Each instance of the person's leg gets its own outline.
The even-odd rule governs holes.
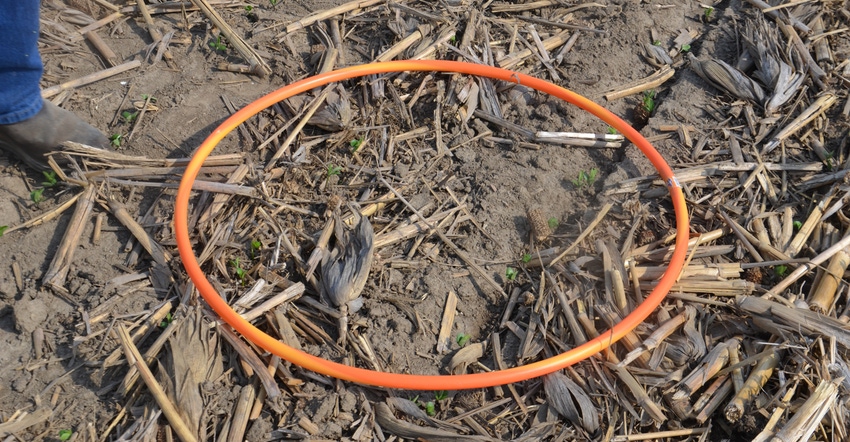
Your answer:
[[[4,50],[0,60],[0,149],[16,156],[36,169],[47,169],[45,154],[59,149],[63,141],[73,141],[105,149],[108,145],[108,140],[102,133],[73,114],[42,99],[39,84],[43,68],[37,45],[39,32],[39,14],[40,0],[0,0],[0,41],[4,42]]]
[[[4,53],[0,60],[0,122],[0,126],[21,122],[34,116],[42,109],[42,101],[39,83],[42,73],[42,64],[37,45],[39,33],[39,0],[0,0],[0,40],[4,42]]]

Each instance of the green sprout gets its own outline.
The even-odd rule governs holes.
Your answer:
[[[663,43],[659,40],[655,40],[651,43],[655,46],[661,46],[662,44]]]
[[[58,435],[60,441],[66,441],[70,439],[73,433],[72,430],[68,429],[61,429],[63,430],[59,430]]]
[[[43,175],[46,181],[42,182],[42,185],[46,187],[53,187],[58,184],[58,180],[55,171],[42,171]]]
[[[683,44],[681,48],[681,52],[685,53],[690,51],[691,47],[691,45],[689,44]]]
[[[210,47],[217,51],[221,51],[223,52],[227,51],[227,46],[225,42],[223,40],[221,35],[218,35],[215,41],[212,41],[209,43]]]
[[[255,239],[251,241],[250,247],[251,247],[250,251],[252,259],[256,258],[256,257],[258,253],[262,247],[262,245],[261,241]]]
[[[281,0],[269,0],[269,1],[272,6],[276,6],[279,2]]]
[[[799,230],[802,228],[803,224],[801,221],[794,220],[793,223],[792,223],[795,230]]]
[[[648,91],[644,92],[642,103],[644,109],[647,113],[651,115],[654,111],[656,107],[656,100],[655,102],[656,93],[653,89]]]
[[[557,228],[559,224],[559,223],[558,219],[554,217],[550,217],[547,221],[549,228],[553,230]],[[591,169],[591,173],[594,175],[592,179],[595,179],[595,174],[593,171],[597,169]]]
[[[43,191],[44,193],[44,188],[38,188],[40,189],[35,189],[30,193],[30,197],[33,202],[37,205],[43,201],[44,200]]]
[[[463,333],[459,333],[456,338],[456,343],[457,343],[459,347],[463,347],[468,343],[471,338],[471,336],[467,334]]]
[[[333,164],[329,164],[327,167],[326,173],[328,178],[335,175],[339,175],[342,171],[342,167],[340,166],[334,166]]]
[[[171,312],[168,312],[165,317],[163,321],[161,321],[159,325],[161,329],[162,328],[166,328],[173,321],[173,317]]]
[[[364,137],[357,137],[359,138],[352,139],[349,143],[351,150],[352,153],[356,153],[361,146],[362,146],[364,139]]]
[[[147,101],[149,100],[151,103],[155,103],[157,100],[155,97],[151,96],[148,94],[142,94],[141,97],[142,100]]]
[[[607,133],[611,135],[613,135],[617,134],[617,130],[614,128],[610,126],[607,129]]]
[[[122,147],[121,146],[122,139],[122,135],[117,133],[115,134],[114,134],[109,137],[110,143],[113,147],[118,148]]]
[[[2,237],[5,232],[9,227],[8,225],[2,225],[4,226],[0,226],[0,237]]]
[[[704,17],[706,21],[710,20],[712,15],[714,11],[714,8],[709,6],[709,7],[704,8]]]
[[[592,168],[588,171],[580,171],[577,178],[571,181],[577,189],[582,189],[591,186],[595,181],[597,177],[599,172],[597,168]],[[554,229],[557,225],[557,219],[554,227],[553,227],[550,220],[550,227]]]
[[[457,37],[454,35],[452,35],[449,40],[449,41],[451,44],[455,44],[457,40]]]
[[[522,255],[521,260],[522,263],[526,264],[531,261],[532,257],[532,255],[528,253]]]
[[[511,267],[507,267],[505,273],[505,275],[508,281],[514,281],[517,277],[519,273],[520,272],[516,269]]]
[[[445,390],[440,390],[435,393],[435,399],[438,401],[442,401],[448,398],[448,392]]]
[[[130,123],[132,122],[138,117],[139,113],[138,111],[133,112],[127,111],[123,111],[121,115],[122,119],[127,122]]]
[[[234,271],[242,286],[245,284],[245,280],[247,273],[241,266],[240,262],[238,258],[235,258],[229,261],[230,265],[234,268]]]
[[[424,407],[427,415],[431,417],[435,416],[436,413],[434,401],[429,401],[424,404]]]
[[[788,267],[785,265],[777,265],[774,269],[774,273],[779,277],[783,278],[787,275],[788,271]]]
[[[246,12],[247,13],[251,13],[253,10],[253,6],[249,5],[245,5],[244,8],[244,9]]]

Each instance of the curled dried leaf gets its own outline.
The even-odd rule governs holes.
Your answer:
[[[694,55],[689,53],[692,69],[709,84],[718,89],[725,91],[734,96],[760,104],[763,104],[766,98],[764,90],[757,83],[735,68],[720,60],[710,59],[703,61],[697,59]]]
[[[371,224],[365,216],[361,216],[357,210],[353,210],[358,221],[353,230],[349,232],[343,227],[343,223],[337,214],[335,223],[337,242],[336,247],[324,257],[322,264],[322,285],[330,301],[337,307],[355,300],[359,297],[366,283],[373,259],[374,243],[374,232]]]
[[[560,414],[576,425],[580,426],[593,435],[599,428],[599,418],[597,409],[589,395],[577,384],[560,372],[555,372],[544,376],[544,389],[550,405]]]
[[[463,373],[468,365],[478,361],[484,354],[485,346],[485,342],[479,342],[463,347],[453,355],[449,363],[449,369],[454,374]]]

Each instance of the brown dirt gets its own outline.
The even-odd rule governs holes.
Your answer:
[[[135,422],[143,422],[143,400],[108,434],[107,427],[128,399],[115,390],[128,368],[123,360],[105,369],[101,362],[121,344],[103,330],[114,320],[132,323],[160,305],[165,295],[147,286],[116,301],[107,320],[86,331],[83,315],[119,294],[107,284],[115,277],[150,269],[148,256],[128,261],[131,234],[109,215],[98,243],[92,243],[92,222],[87,225],[67,280],[68,297],[60,297],[39,284],[67,226],[70,211],[55,220],[0,237],[0,256],[6,256],[0,277],[0,422],[18,410],[30,411],[50,402],[53,416],[17,434],[20,440],[57,440],[59,429],[72,429],[82,439],[115,440]],[[119,152],[153,158],[187,157],[229,114],[221,99],[227,96],[237,108],[283,85],[315,73],[323,49],[314,30],[293,32],[285,43],[272,40],[277,31],[257,31],[273,24],[287,23],[339,4],[342,0],[283,1],[275,7],[265,2],[254,7],[260,22],[251,23],[241,8],[218,8],[227,22],[244,34],[248,43],[267,54],[274,74],[264,79],[216,70],[219,61],[242,62],[234,51],[216,52],[209,45],[216,35],[200,13],[188,14],[188,31],[180,13],[154,16],[163,28],[174,29],[174,68],[162,61],[74,90],[61,103],[109,135],[129,133],[131,125],[125,122],[110,125],[115,115],[131,107],[118,105],[132,84],[131,98],[153,95],[160,110],[148,113],[133,139],[123,141]],[[538,149],[475,142],[456,150],[453,157],[441,159],[424,178],[435,186],[441,180],[466,201],[470,211],[485,233],[468,221],[450,232],[455,241],[509,293],[514,287],[532,291],[533,273],[522,272],[516,281],[506,281],[506,266],[518,267],[518,258],[531,251],[526,210],[536,209],[559,223],[545,247],[571,243],[585,228],[603,202],[602,187],[653,172],[650,164],[633,145],[615,149],[591,149],[540,144]],[[474,343],[488,338],[501,317],[505,300],[485,287],[437,238],[427,238],[419,248],[440,247],[438,257],[415,256],[417,266],[393,268],[408,252],[410,241],[381,251],[365,293],[365,307],[350,318],[354,328],[368,337],[388,372],[445,374],[449,356],[435,354],[436,335],[448,291],[455,291],[460,299],[452,336],[466,332]],[[668,47],[682,28],[701,33],[691,51],[729,60],[734,57],[734,40],[726,30],[748,9],[737,0],[719,2],[712,23],[700,21],[703,10],[698,1],[646,2],[610,0],[575,12],[574,23],[602,30],[605,34],[583,33],[558,67],[562,85],[603,104],[614,113],[632,122],[639,96],[606,102],[601,94],[655,72],[639,54],[639,43],[648,41],[653,28]],[[304,432],[294,424],[304,415],[321,428],[315,436],[335,440],[354,437],[366,402],[386,396],[382,391],[344,383],[329,387],[299,371],[292,371],[305,383],[297,396],[287,396],[283,411],[266,410],[249,428],[246,440],[268,440],[273,430]],[[531,130],[606,132],[607,126],[591,116],[557,100],[517,89],[500,94],[506,119]],[[708,119],[702,108],[719,95],[685,66],[658,91],[660,106],[641,132],[650,137],[664,124],[692,124],[705,131]],[[30,200],[30,190],[41,185],[43,177],[0,155],[0,225],[15,226],[69,198],[72,191],[48,189],[39,205]],[[313,177],[313,185],[303,181],[292,184],[293,199],[320,214],[331,192],[357,199],[363,189],[351,185],[354,170],[344,170],[337,188],[320,189],[321,173],[327,165],[349,163],[345,145],[324,152],[316,147],[307,162],[284,177]],[[104,68],[88,43],[63,46],[53,39],[44,39],[45,88]],[[252,383],[230,348],[223,352],[226,375],[207,385],[206,402],[214,416],[209,435],[220,431],[242,386]],[[398,39],[368,16],[343,23],[363,42],[346,45],[345,64],[364,63]],[[144,58],[150,38],[140,18],[129,18],[100,31],[121,61]],[[357,107],[353,127],[387,123],[398,133],[421,126],[433,127],[433,99],[419,106],[411,127],[390,110]],[[167,224],[171,190],[161,198],[158,190],[114,188],[133,215],[140,218],[155,205],[156,222]],[[415,141],[424,159],[418,160],[405,151],[390,171],[401,179],[415,176],[434,159],[433,135]],[[622,242],[631,218],[622,208],[623,200],[616,200],[615,221],[605,228],[613,241]],[[324,221],[287,214],[279,221],[286,226],[300,226],[308,237],[316,235]],[[489,389],[453,394],[455,403],[474,408],[492,397]],[[475,135],[482,127],[445,124],[447,144]],[[494,436],[506,440],[518,437],[529,427],[505,422],[492,427]],[[664,140],[655,146],[673,163],[690,154],[674,141]],[[215,153],[238,152],[252,148],[240,136],[230,135]],[[212,276],[231,293],[241,290],[227,270],[228,257],[219,257],[225,271]],[[107,12],[94,2],[78,0],[65,3],[100,19]],[[572,182],[580,172],[598,168],[600,177],[587,188],[579,189]],[[407,299],[421,318],[424,330],[417,330],[416,319],[389,301],[390,297]],[[305,350],[339,360],[341,355],[324,345],[305,343]],[[504,357],[515,366],[520,340],[510,333],[502,343],[515,350]],[[376,231],[390,224],[402,208],[373,219]],[[548,79],[548,71],[535,61],[517,68]],[[43,19],[62,22],[61,9],[43,5]],[[45,352],[37,359],[32,341],[37,333],[44,333]],[[420,183],[405,195],[431,199],[430,189]],[[246,258],[244,235],[235,237],[234,255]],[[274,232],[259,231],[265,248],[274,245]],[[20,266],[24,287],[17,287],[12,270],[13,264]],[[373,147],[361,156],[363,166],[373,167]],[[662,213],[657,224],[661,236],[671,218]],[[554,20],[548,9],[522,13]],[[462,20],[464,7],[453,6],[451,16]],[[326,320],[323,328],[335,339],[336,327]],[[485,124],[499,137],[512,138],[511,134]],[[285,275],[298,279],[291,258]],[[168,232],[157,238],[173,249]],[[380,131],[365,131],[370,140],[378,140]],[[396,392],[397,397],[414,397],[420,392]],[[139,345],[144,351],[159,331]],[[309,136],[327,133],[308,126]],[[387,9],[381,16],[388,21],[395,13]],[[440,199],[448,195],[441,184],[437,190]],[[359,83],[350,82],[348,88],[359,93]],[[446,2],[477,7],[479,2]],[[250,156],[260,162],[269,152]],[[480,361],[491,367],[490,355]]]

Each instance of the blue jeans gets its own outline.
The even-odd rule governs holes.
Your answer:
[[[37,45],[39,34],[39,16],[40,0],[0,0],[0,40],[3,44],[2,54],[0,54],[0,124],[18,123],[36,115],[41,109],[43,103],[39,84],[43,68]]]

